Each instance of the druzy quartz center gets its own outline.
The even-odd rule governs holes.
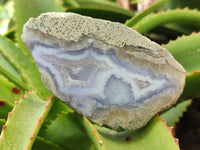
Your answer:
[[[100,125],[106,125],[114,129],[123,128],[128,130],[132,130],[144,126],[154,114],[174,104],[182,91],[184,84],[185,70],[174,59],[168,52],[157,44],[140,35],[135,31],[120,24],[93,18],[86,17],[71,13],[46,13],[34,19],[30,19],[25,25],[22,37],[25,43],[29,49],[37,65],[42,76],[42,80],[48,89],[55,95],[76,111],[84,115],[94,122]],[[133,39],[127,41],[123,33]],[[57,24],[63,27],[58,28]],[[114,34],[118,31],[118,36]]]

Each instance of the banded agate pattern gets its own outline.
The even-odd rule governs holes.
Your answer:
[[[29,49],[37,65],[42,76],[42,80],[48,89],[56,96],[76,111],[86,116],[87,118],[100,125],[105,125],[115,129],[123,128],[129,130],[133,130],[144,126],[154,114],[167,108],[176,102],[183,89],[185,72],[181,65],[177,63],[171,55],[164,49],[157,44],[140,35],[135,31],[120,24],[93,18],[86,17],[71,13],[46,13],[35,19],[31,19],[25,24],[22,38]],[[121,31],[128,33],[130,38],[136,36],[137,40],[135,42],[130,40],[128,42],[115,36],[107,37],[109,33]],[[55,26],[48,26],[53,23],[62,26],[56,31]],[[60,32],[63,32],[64,36],[61,36]],[[114,31],[110,32],[112,26]],[[107,30],[104,29],[106,23]],[[99,34],[99,30],[103,32]],[[123,33],[120,37],[123,38]],[[106,40],[104,36],[107,36]]]

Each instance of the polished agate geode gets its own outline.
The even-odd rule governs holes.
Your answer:
[[[85,116],[92,121],[100,125],[108,126],[116,130],[120,128],[128,130],[133,130],[143,126],[158,112],[168,108],[176,102],[183,89],[185,80],[185,71],[181,65],[177,62],[167,50],[131,29],[119,23],[87,17],[72,13],[45,13],[36,18],[31,18],[24,26],[22,38],[30,51],[38,67],[42,77],[42,81],[51,92],[76,111]]]

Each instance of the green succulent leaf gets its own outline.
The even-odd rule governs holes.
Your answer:
[[[177,9],[175,10],[169,10],[164,12],[160,12],[155,14],[149,15],[143,19],[134,26],[132,27],[135,29],[140,33],[142,34],[146,33],[155,28],[162,25],[172,23],[186,24],[193,25],[199,27],[200,25],[200,11],[195,10],[183,9]]]
[[[53,100],[53,102],[52,107],[47,116],[40,130],[39,135],[43,137],[46,135],[47,128],[49,127],[49,126],[55,119],[56,118],[64,113],[73,112],[73,110],[71,109],[65,104],[60,100],[58,98],[54,97]]]
[[[85,130],[83,126],[82,125],[82,116],[79,115],[79,114],[72,112],[67,112],[69,113],[64,113],[60,115],[53,121],[51,123],[48,127],[46,131],[45,139],[46,139],[64,147],[68,149],[81,150],[94,150],[94,146],[90,140],[84,133]],[[79,144],[76,143],[78,142]]]
[[[19,74],[16,68],[2,55],[4,54],[1,54],[1,49],[0,51],[0,67],[4,69],[4,70],[8,70],[6,71],[8,72],[20,80],[21,78],[20,79]],[[1,68],[0,70],[1,72]]]
[[[13,83],[18,87],[23,90],[24,90],[24,91],[29,89],[25,83],[20,79],[12,74],[8,71],[2,67],[0,65],[0,74],[1,74],[5,77],[11,82]]]
[[[30,91],[17,103],[15,103],[15,105],[11,113],[9,113],[7,121],[3,128],[1,135],[0,144],[0,149],[3,150],[13,150],[13,148],[20,150],[22,150],[27,149],[27,150],[31,149],[33,143],[40,128],[42,123],[46,116],[51,106],[52,102],[52,97],[48,102],[46,101],[37,96],[38,95],[34,92]]]
[[[167,9],[171,9],[182,8],[189,7],[191,9],[200,9],[200,1],[198,0],[189,0],[191,1],[185,0],[170,0],[170,2],[165,5],[164,8]]]
[[[135,12],[125,9],[118,5],[114,2],[105,0],[78,0],[74,1],[70,0],[64,0],[64,2],[70,6],[67,10],[67,12],[72,12],[87,16],[93,17],[94,18],[98,18],[112,21],[124,23],[125,21],[135,15]]]
[[[116,12],[117,13],[126,15],[131,16],[133,16],[135,13],[129,10],[125,9],[118,5],[114,2],[103,0],[76,0],[76,1],[79,5],[80,7],[87,8],[91,8],[102,9],[107,10],[112,12]],[[66,1],[68,0],[64,0]]]
[[[13,106],[13,105],[6,100],[0,100],[0,118],[3,119],[7,119],[8,115],[8,111],[9,112],[12,110]]]
[[[37,68],[36,63],[31,60],[28,57],[28,56],[23,53],[19,48],[15,46],[13,42],[2,36],[0,36],[0,52],[2,52],[15,67],[18,68],[18,69],[21,75],[26,82],[29,88],[34,90],[44,97],[47,97],[51,95],[44,85],[41,80],[41,76],[38,69]]]
[[[179,102],[183,100],[185,100],[193,98],[200,97],[200,91],[199,93],[200,85],[200,60],[200,44],[199,42],[200,38],[200,34],[198,33],[194,33],[189,36],[187,36],[179,37],[177,40],[169,42],[168,44],[162,46],[164,47],[170,51],[174,57],[179,63],[183,65],[187,72],[185,85],[184,90],[180,98],[179,97]]]
[[[14,104],[14,102],[20,99],[21,94],[25,93],[17,87],[15,86],[17,85],[15,85],[9,81],[4,77],[0,75],[0,100],[6,100],[12,104]]]
[[[36,140],[35,141],[31,150],[66,150],[66,149],[61,147],[61,146],[51,142],[52,141],[48,141],[41,137],[37,136]]]
[[[131,131],[117,132],[103,127],[99,127],[95,125],[92,125],[85,117],[83,122],[84,126],[85,124],[86,132],[90,138],[93,142],[96,148],[96,150],[111,150],[109,149],[116,150],[133,149],[142,150],[146,149],[161,150],[179,150],[178,141],[172,135],[171,128],[167,127],[163,120],[162,120],[157,116],[155,116],[148,124],[147,126],[139,130],[135,131]]]
[[[6,120],[4,119],[0,119],[0,129],[1,129],[3,128],[3,126],[6,122]],[[1,134],[1,130],[0,131],[0,135]]]
[[[140,13],[136,15],[125,23],[125,25],[128,25],[126,26],[131,27],[138,23],[140,20],[148,15],[152,12],[154,11],[165,4],[166,3],[170,1],[171,0],[161,0],[157,2],[153,5],[146,9]]]
[[[67,11],[68,12],[78,13],[79,14],[92,17],[95,18],[103,19],[112,21],[116,22],[120,22],[123,23],[128,19],[129,19],[134,15],[129,15],[116,12],[115,12],[111,10],[107,10],[103,8],[89,8],[79,7],[77,8],[68,8]]]
[[[79,3],[75,0],[63,0],[65,6],[66,5],[68,7],[80,7]]]
[[[187,109],[187,108],[191,103],[193,101],[189,100],[185,100],[187,101],[182,102],[166,111],[163,113],[162,113],[160,117],[166,121],[167,126],[174,126],[179,120],[183,115],[183,114]]]
[[[200,97],[200,70],[198,71],[194,71],[193,73],[186,75],[186,80],[184,89],[182,94],[179,99],[179,102],[192,98],[196,98]]]
[[[159,30],[158,31],[158,33],[160,28],[162,29],[163,27],[163,34],[176,35],[173,39],[177,38],[178,36],[187,35],[191,34],[194,30],[194,28],[192,31],[178,24],[167,24],[163,25],[159,27],[154,29],[153,31]],[[172,33],[167,33],[170,32]]]
[[[27,20],[31,17],[36,17],[42,13],[47,12],[53,12],[51,11],[57,12],[62,11],[64,10],[61,4],[61,1],[59,0],[24,0],[26,1],[18,0],[14,0],[15,17],[16,29],[17,29],[16,31],[18,44],[19,44],[22,51],[26,53],[30,53],[29,52],[23,42],[21,38],[21,37],[23,26]]]
[[[171,41],[167,44],[162,46],[169,50],[170,52],[179,63],[182,64],[185,69],[186,69],[187,73],[191,73],[196,70],[200,70],[200,41],[200,34],[198,33],[194,33],[189,36],[186,36],[180,37],[174,41]]]

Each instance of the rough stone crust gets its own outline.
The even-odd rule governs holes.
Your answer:
[[[31,52],[39,68],[43,82],[52,93],[62,100],[76,111],[84,115],[99,125],[105,125],[114,129],[123,128],[127,130],[133,130],[144,126],[151,118],[154,115],[158,112],[168,108],[175,103],[182,91],[184,86],[185,76],[185,70],[173,57],[169,52],[154,42],[141,35],[132,29],[125,26],[119,23],[87,17],[72,13],[45,13],[36,18],[30,18],[28,22],[24,25],[22,38],[25,43]],[[172,86],[168,88],[163,86],[165,90],[144,101],[142,104],[137,104],[137,107],[130,108],[109,104],[109,106],[98,106],[96,110],[91,109],[92,111],[86,110],[88,109],[82,110],[72,104],[73,100],[69,99],[69,95],[65,92],[63,93],[60,89],[67,91],[69,88],[64,86],[59,89],[59,82],[68,84],[69,80],[65,78],[66,76],[66,70],[63,69],[59,70],[60,66],[59,65],[67,66],[68,60],[67,56],[64,61],[58,59],[68,52],[67,51],[72,50],[75,52],[83,48],[87,48],[90,43],[94,43],[93,47],[103,51],[105,50],[114,49],[116,56],[116,58],[129,63],[143,72],[145,74],[139,74],[140,77],[147,81],[151,77],[159,75],[164,76],[163,80],[167,79]],[[57,65],[57,72],[61,77],[57,78],[53,74],[56,72],[51,72],[46,66],[47,62],[51,65]],[[88,102],[89,104],[88,108],[96,106]],[[54,55],[50,55],[46,53],[54,51]],[[159,82],[163,82],[160,78]],[[156,84],[157,80],[152,84]],[[120,82],[121,78],[117,80]],[[69,67],[73,68],[73,65]],[[145,82],[143,82],[143,83],[145,87]]]
[[[157,59],[153,59],[154,63],[158,63],[156,62],[159,61],[159,58],[162,58],[162,64],[168,64],[180,71],[185,72],[184,68],[175,61],[172,55],[159,45],[157,43],[153,42],[144,36],[140,35],[139,33],[134,30],[119,23],[99,19],[95,19],[90,17],[83,16],[73,13],[66,13],[56,12],[52,13],[45,13],[36,18],[30,18],[26,24],[24,30],[31,29],[37,30],[45,34],[48,34],[59,39],[63,39],[67,41],[79,41],[84,35],[90,38],[100,40],[108,44],[120,47],[128,46],[141,47],[148,50],[151,50],[152,53],[147,55],[146,59],[150,61],[152,60],[152,55],[157,56]],[[131,53],[137,57],[144,57],[142,56],[136,53]]]

